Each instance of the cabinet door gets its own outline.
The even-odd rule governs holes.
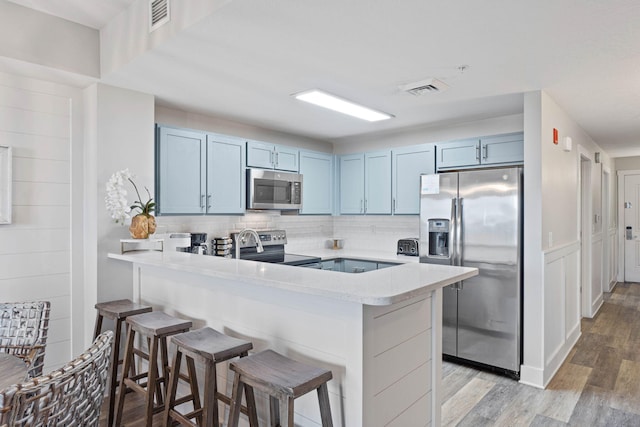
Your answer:
[[[365,202],[365,213],[370,214],[391,214],[391,150],[385,150],[385,151],[366,153],[365,178],[366,193]]]
[[[249,141],[247,144],[247,158],[246,163],[248,167],[255,167],[269,169],[273,169],[274,165],[274,159],[275,155],[274,151],[275,145],[256,141]]]
[[[299,152],[297,149],[288,147],[280,146],[276,146],[275,151],[275,157],[274,161],[275,165],[275,169],[287,171],[298,172],[299,168],[298,158]]]
[[[479,139],[470,139],[468,140],[456,141],[437,144],[436,153],[437,153],[436,166],[438,170],[449,168],[453,168],[465,166],[480,165],[480,150]]]
[[[431,174],[435,173],[435,144],[422,144],[424,145],[414,146],[392,151],[392,160],[393,214],[419,214],[420,190],[420,174]]]
[[[340,214],[364,214],[364,175],[365,165],[364,154],[355,154],[340,156]]]
[[[376,270],[377,268],[377,262],[346,259],[344,261],[344,272],[353,273],[359,273]]]
[[[517,133],[515,134],[503,135],[485,138],[481,138],[481,154],[482,164],[494,164],[517,163],[522,163],[524,159],[523,144],[524,146],[523,133]]]
[[[158,127],[157,144],[157,175],[156,200],[158,204],[157,214],[195,214],[204,213],[205,209],[206,163],[206,134],[198,132],[164,127]]]
[[[246,166],[245,141],[227,136],[208,134],[207,139],[207,213],[222,213],[227,214],[244,213],[246,200],[246,175],[245,170]]]
[[[333,156],[329,154],[301,150],[299,153],[300,159],[300,172],[303,176],[302,195],[302,207],[300,214],[332,214],[333,162]]]

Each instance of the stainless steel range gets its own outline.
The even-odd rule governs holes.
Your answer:
[[[257,243],[253,233],[243,233],[240,243],[240,259],[252,260],[257,261],[290,265],[299,265],[318,262],[322,260],[317,257],[285,253],[285,245],[287,242],[286,230],[266,230],[266,231],[256,231],[264,250],[259,252]],[[233,241],[233,245],[231,253],[235,255],[236,236],[240,233],[231,233],[231,237]]]

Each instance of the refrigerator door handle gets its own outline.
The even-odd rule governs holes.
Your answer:
[[[458,202],[456,223],[458,228],[457,233],[456,247],[457,263],[458,266],[462,266],[464,261],[463,241],[464,237],[463,214],[463,198],[458,198]],[[463,288],[463,281],[459,281],[457,289],[462,290]]]
[[[453,198],[451,201],[451,211],[449,239],[449,256],[451,260],[451,265],[456,265],[457,248],[454,246],[457,241],[457,228],[456,224],[457,218],[457,199]]]

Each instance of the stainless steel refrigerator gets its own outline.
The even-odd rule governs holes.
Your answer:
[[[479,275],[443,288],[443,354],[452,358],[496,368],[502,372],[518,378],[521,362],[522,233],[522,167],[472,170],[421,176],[420,227],[420,262],[427,263],[458,265],[479,268]]]

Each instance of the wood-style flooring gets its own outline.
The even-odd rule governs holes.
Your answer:
[[[619,283],[611,294],[605,294],[605,302],[594,319],[582,319],[582,336],[546,389],[542,390],[520,384],[512,380],[466,367],[444,362],[443,381],[444,390],[442,412],[442,426],[449,426],[617,426],[640,426],[640,283]]]
[[[595,318],[582,320],[582,336],[547,388],[542,390],[520,384],[514,380],[463,366],[444,362],[443,367],[443,387],[442,426],[583,426],[640,426],[640,283],[619,283],[611,294],[605,294],[605,302]],[[134,393],[127,395],[123,420],[125,426],[138,427],[144,425],[143,401]],[[104,401],[100,426],[105,427],[108,407]],[[154,419],[154,426],[161,425],[161,417],[159,413]]]

